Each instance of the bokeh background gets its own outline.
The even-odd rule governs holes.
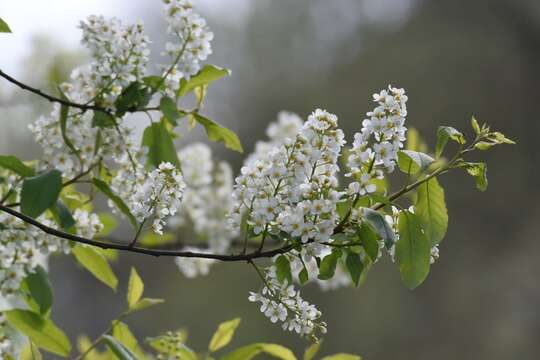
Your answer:
[[[305,116],[318,106],[338,114],[341,125],[349,135],[360,128],[364,113],[372,108],[371,93],[390,84],[408,89],[409,123],[433,144],[436,128],[443,124],[468,130],[471,114],[518,141],[518,145],[482,153],[488,160],[490,186],[487,193],[476,192],[472,179],[458,171],[443,176],[450,216],[450,228],[441,248],[441,256],[424,285],[412,292],[401,285],[397,268],[388,260],[373,269],[363,287],[326,293],[311,285],[305,291],[305,297],[320,306],[330,331],[324,340],[322,354],[341,351],[361,354],[366,359],[540,359],[540,249],[539,160],[540,2],[536,0],[288,0],[204,0],[197,4],[216,34],[211,62],[232,69],[234,76],[218,82],[210,90],[205,114],[237,131],[247,151],[262,137],[266,126],[282,108]],[[115,295],[66,257],[53,258],[50,265],[55,291],[54,319],[74,338],[79,334],[97,335],[106,327],[109,320],[121,311],[130,265],[136,265],[146,283],[146,295],[167,298],[167,304],[136,315],[127,321],[139,337],[154,335],[164,329],[189,328],[191,346],[203,350],[218,322],[238,316],[244,318],[233,344],[240,345],[255,341],[279,342],[300,353],[307,343],[269,323],[247,299],[248,290],[259,288],[258,278],[244,263],[217,265],[208,277],[192,280],[183,278],[171,260],[124,254],[114,266],[123,285]],[[44,89],[65,79],[72,67],[85,61],[85,54],[78,42],[77,21],[95,12],[128,20],[142,17],[154,42],[156,60],[165,38],[158,0],[0,1],[0,15],[12,26],[13,35],[0,35],[0,68]],[[51,106],[0,80],[0,152],[16,154],[27,160],[40,155],[25,126]],[[216,156],[230,161],[238,171],[243,157],[213,144]],[[202,130],[196,129],[178,145],[205,139]]]

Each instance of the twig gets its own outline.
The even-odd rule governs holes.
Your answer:
[[[79,109],[83,112],[90,110],[111,114],[111,110],[94,104],[84,103],[77,103],[48,94],[36,88],[23,83],[12,77],[1,70],[0,71],[0,77],[2,77],[8,81],[24,90],[28,91],[41,97],[49,101],[61,104],[66,106],[75,108]],[[147,107],[149,108],[137,109],[128,109],[127,112],[151,111],[155,110],[159,110],[159,107]]]
[[[0,210],[5,212],[22,220],[27,223],[37,227],[46,233],[61,238],[79,243],[95,246],[104,249],[112,249],[154,256],[157,257],[163,256],[176,257],[199,258],[213,259],[227,262],[240,261],[245,261],[257,258],[267,258],[284,253],[288,252],[294,248],[293,244],[287,245],[273,250],[262,252],[254,252],[245,254],[235,255],[214,254],[193,252],[189,251],[174,251],[155,249],[151,249],[121,244],[117,244],[99,241],[86,238],[71,234],[52,228],[41,223],[32,218],[4,205],[0,205]]]
[[[80,109],[85,111],[90,110],[99,111],[109,113],[107,109],[96,105],[75,103],[71,101],[50,95],[38,89],[25,84],[19,81],[7,74],[0,70],[0,76],[24,90],[31,92],[52,102],[60,103],[60,104],[71,107]]]

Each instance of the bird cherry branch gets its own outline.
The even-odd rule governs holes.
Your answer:
[[[158,257],[162,256],[212,259],[226,262],[243,261],[250,261],[260,258],[269,258],[289,252],[298,247],[299,244],[290,243],[276,249],[265,251],[262,249],[248,253],[236,254],[218,254],[150,248],[90,239],[64,232],[46,225],[14,209],[4,205],[0,205],[0,210],[18,218],[23,221],[38,228],[47,234],[75,242],[98,247],[104,249],[113,249],[123,251],[136,253]],[[425,176],[395,192],[388,197],[389,201],[394,201],[418,187],[429,180],[442,174],[454,167],[462,158],[464,154],[472,150],[477,140],[475,140],[470,146],[465,149],[460,148],[456,154],[450,161],[434,170]],[[332,235],[336,235],[343,232],[348,223],[350,211],[336,227]],[[377,203],[370,207],[374,210],[380,210],[385,204],[381,203]],[[310,244],[315,240],[310,239],[305,243],[299,246]]]

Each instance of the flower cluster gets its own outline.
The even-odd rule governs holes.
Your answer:
[[[75,70],[72,75],[74,82],[72,86],[67,84],[62,88],[76,101],[83,101],[94,100],[103,106],[112,108],[116,99],[129,84],[142,78],[145,74],[149,53],[149,38],[145,35],[143,24],[139,22],[125,26],[118,18],[106,19],[102,16],[89,16],[86,22],[81,22],[80,27],[83,33],[82,43],[90,50],[93,60],[90,64]]]
[[[77,235],[87,238],[91,239],[92,238],[103,229],[103,225],[100,220],[97,214],[91,213],[87,211],[80,209],[76,209],[73,215],[76,225]]]
[[[299,291],[295,289],[292,284],[288,284],[286,280],[282,283],[278,281],[275,266],[272,266],[264,270],[265,285],[260,292],[250,292],[249,301],[260,303],[260,311],[274,323],[281,321],[283,330],[294,331],[301,335],[316,335],[316,333],[326,333],[326,323],[320,321],[321,313],[315,306],[302,299]]]
[[[212,53],[211,42],[214,36],[207,25],[205,19],[193,11],[193,6],[191,0],[163,0],[166,17],[165,17],[168,24],[167,33],[175,37],[179,41],[166,43],[165,55],[168,55],[173,61],[173,66],[166,69],[165,74],[165,80],[167,91],[172,97],[178,89],[182,78],[188,79],[200,70],[200,62],[205,60]]]
[[[152,216],[155,215],[152,226],[154,231],[159,234],[163,234],[163,226],[166,224],[165,219],[170,216],[175,214],[182,198],[183,192],[185,185],[181,173],[170,163],[166,162],[161,164],[146,177],[143,183],[137,186],[136,190],[129,199],[128,204],[132,213],[139,222],[143,223]]]
[[[375,185],[371,182],[375,178],[383,178],[383,170],[390,173],[394,170],[397,159],[397,154],[405,139],[406,128],[404,124],[407,113],[406,107],[407,97],[404,90],[389,86],[389,88],[373,95],[373,99],[379,105],[372,111],[367,113],[368,118],[363,121],[361,131],[355,134],[353,145],[348,160],[348,166],[350,171],[347,175],[353,178],[348,190],[349,194],[363,194],[375,192]]]
[[[144,151],[132,140],[133,129],[124,124],[123,118],[114,118],[115,125],[96,126],[96,112],[71,108],[67,109],[66,118],[67,126],[62,130],[60,105],[56,104],[49,116],[42,116],[33,124],[29,126],[36,140],[42,147],[44,155],[39,168],[58,168],[66,178],[71,178],[90,169],[97,164],[119,165],[119,169],[111,172],[114,178],[114,185],[120,197],[126,200],[133,192],[133,183],[143,183],[146,174],[144,168]],[[92,60],[89,64],[75,69],[71,75],[71,81],[60,86],[63,95],[70,101],[82,104],[94,104],[115,111],[115,101],[129,85],[135,82],[142,83],[145,76],[150,51],[148,46],[150,42],[144,31],[143,23],[124,24],[117,18],[106,19],[102,16],[91,16],[79,25],[82,31],[82,44],[89,49]],[[172,50],[175,46],[169,43],[167,47],[178,57],[169,69],[172,71],[160,81],[167,92],[176,93],[180,78],[187,78],[199,70],[199,62],[205,59],[211,51],[209,43],[213,34],[208,31],[205,20],[193,12],[191,4],[187,1],[166,1],[168,27],[170,33],[181,37],[181,43],[185,45],[181,53]],[[174,85],[169,84],[169,79],[175,72],[179,77]]]
[[[0,224],[2,224],[0,231],[0,252],[2,255],[0,259],[0,295],[5,296],[16,293],[22,280],[29,274],[34,272],[37,266],[43,263],[47,255],[60,251],[68,253],[70,248],[68,242],[53,236],[45,234],[38,229],[20,220],[9,215],[0,214]],[[37,219],[48,226],[55,227],[55,224],[43,216]]]
[[[320,250],[319,243],[329,240],[337,221],[335,207],[342,194],[337,191],[337,175],[338,169],[337,160],[342,147],[345,142],[343,132],[337,128],[337,116],[317,108],[308,118],[294,139],[286,139],[284,144],[270,149],[266,158],[250,162],[242,168],[241,175],[237,178],[233,196],[236,203],[230,219],[239,228],[243,218],[247,219],[248,226],[255,235],[262,234],[263,238],[270,234],[286,233],[290,239],[297,239],[305,243],[311,238],[314,242],[308,245],[315,254]]]

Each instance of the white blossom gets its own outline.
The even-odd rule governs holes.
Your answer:
[[[277,234],[285,231],[290,237],[304,242],[311,240],[322,242],[328,240],[336,224],[337,218],[335,210],[336,205],[342,195],[337,189],[337,173],[339,169],[337,161],[341,148],[345,142],[343,132],[337,128],[337,117],[323,110],[317,109],[308,118],[293,138],[286,137],[266,151],[266,155],[253,157],[241,170],[241,175],[237,177],[233,197],[236,202],[234,210],[230,215],[233,226],[239,228],[243,217],[247,217],[247,222],[254,234]],[[294,130],[296,120],[287,119],[282,121],[292,123]],[[275,128],[270,133],[278,134]]]
[[[137,186],[136,190],[130,198],[128,204],[132,213],[139,222],[143,222],[153,216],[155,217],[152,225],[154,231],[159,234],[163,234],[163,226],[166,224],[165,219],[176,214],[179,203],[182,198],[185,185],[181,173],[170,163],[166,162],[160,164],[158,168],[152,171],[146,178],[143,183]]]
[[[405,120],[407,113],[406,107],[407,97],[404,90],[389,86],[387,90],[383,90],[373,95],[373,99],[379,105],[372,111],[367,113],[368,118],[362,121],[362,130],[355,134],[353,145],[347,163],[350,171],[345,175],[352,177],[353,181],[349,184],[348,193],[363,195],[375,192],[376,188],[372,182],[373,179],[379,179],[383,177],[383,170],[388,173],[394,170],[397,159],[397,152],[402,148],[406,133]]]
[[[107,19],[102,16],[89,16],[87,21],[79,23],[83,33],[82,42],[90,51],[94,61],[88,65],[75,70],[72,75],[74,82],[72,86],[67,85],[68,94],[76,101],[86,101],[97,97],[103,106],[112,107],[116,99],[129,84],[142,78],[145,74],[150,52],[148,48],[149,40],[145,34],[143,24],[139,22],[125,26],[118,18]]]
[[[20,342],[18,338],[20,337],[12,327],[8,323],[4,313],[0,311],[0,358],[5,359],[13,358],[17,358],[20,349],[17,343]]]
[[[100,220],[97,214],[91,213],[87,211],[80,209],[76,209],[73,215],[74,220],[75,218],[76,224],[77,234],[82,237],[91,239],[92,238],[103,229],[103,225]]]
[[[67,253],[70,249],[68,242],[62,239],[44,233],[39,229],[7,214],[0,214],[0,223],[3,227],[0,231],[0,296],[6,296],[16,294],[19,290],[20,284],[28,274],[35,272],[36,267],[42,263],[45,257],[52,253],[61,252]],[[52,227],[57,226],[43,215],[36,219],[46,225]]]
[[[199,71],[201,66],[200,62],[206,60],[208,56],[212,53],[211,42],[214,36],[206,23],[205,19],[193,11],[193,6],[191,0],[163,0],[166,20],[168,25],[167,29],[167,33],[175,38],[175,42],[167,42],[165,46],[165,50],[164,54],[169,56],[173,62],[173,67],[165,66],[164,76],[166,77],[167,91],[169,95],[174,96],[179,87],[180,81],[183,78],[188,79]]]
[[[295,289],[293,285],[286,282],[280,283],[277,279],[275,266],[271,266],[263,271],[265,279],[265,284],[260,292],[250,292],[248,299],[251,302],[255,302],[260,303],[260,311],[273,323],[281,322],[283,330],[294,331],[303,336],[312,335],[316,336],[317,333],[326,333],[326,323],[320,321],[321,313],[316,307],[303,299],[300,294],[300,291]]]

